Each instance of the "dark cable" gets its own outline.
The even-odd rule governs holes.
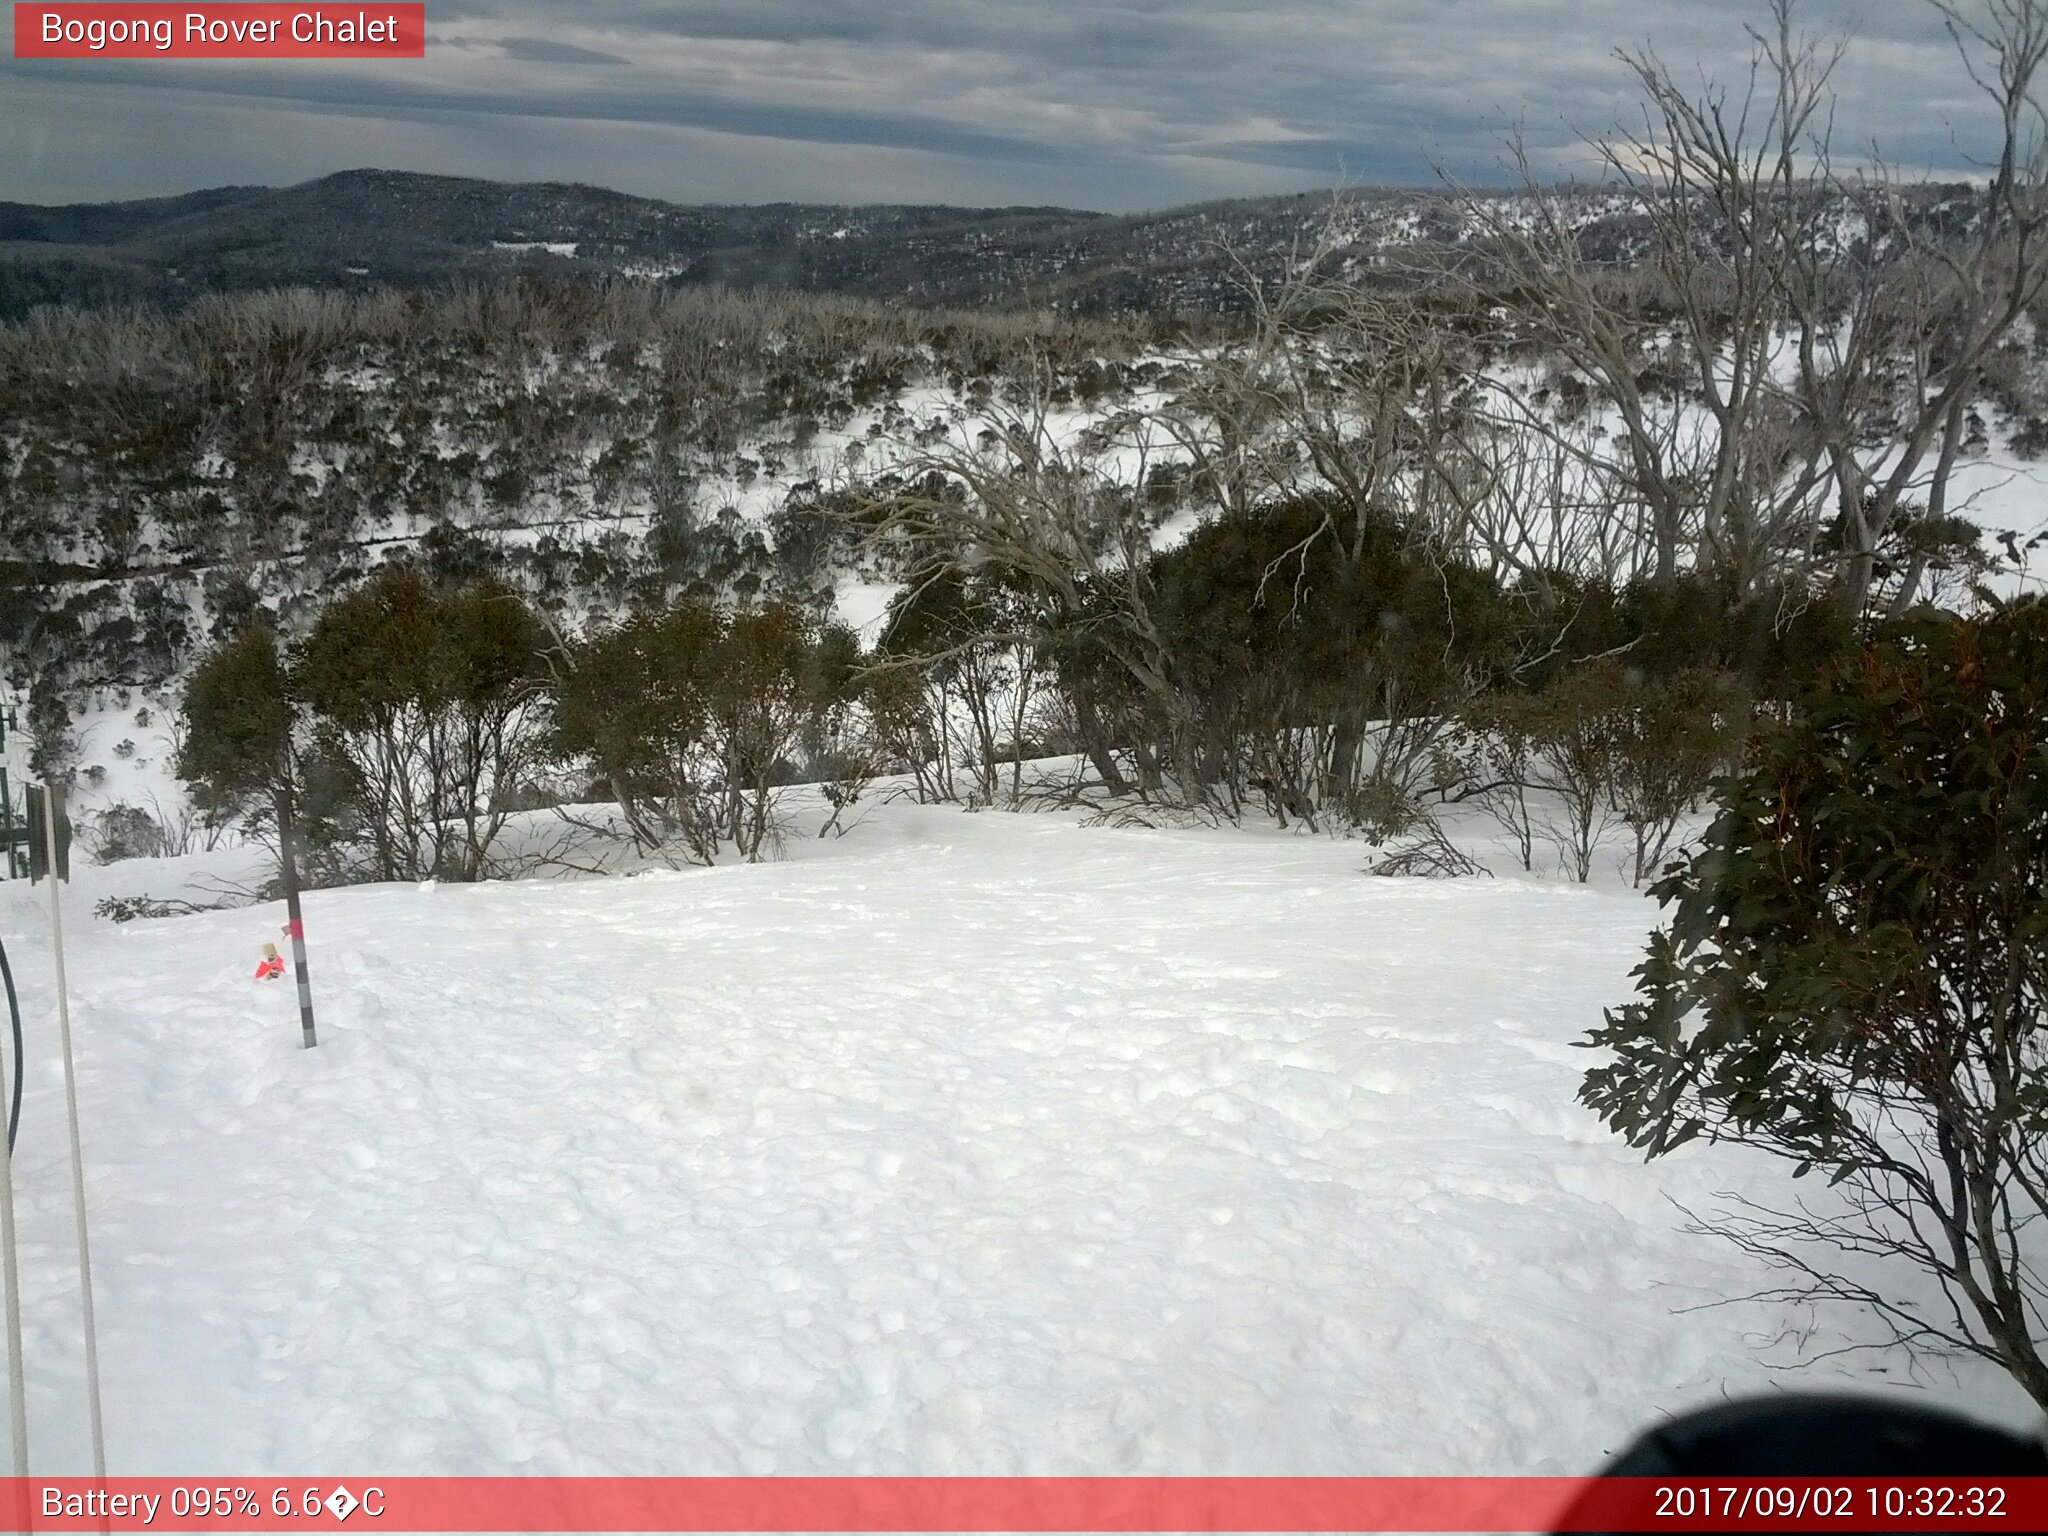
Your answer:
[[[23,1036],[20,1009],[4,946],[0,942],[0,983],[4,988],[11,1021],[14,1077],[7,1123],[7,1146],[11,1157],[15,1142],[22,1102],[24,1066],[23,1061]]]

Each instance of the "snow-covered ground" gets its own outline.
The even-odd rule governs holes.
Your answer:
[[[1534,1473],[1585,1470],[1660,1413],[1746,1391],[1842,1383],[1913,1390],[2017,1425],[2027,1405],[1996,1373],[1862,1356],[1776,1371],[1876,1333],[1866,1319],[1757,1304],[1688,1310],[1758,1289],[1768,1277],[1678,1214],[1727,1188],[1776,1189],[1775,1165],[1705,1147],[1647,1166],[1572,1101],[1588,1056],[1571,1043],[1620,998],[1654,909],[1637,894],[1517,878],[1439,883],[1366,877],[1361,844],[1239,831],[1158,831],[894,804],[781,864],[467,887],[372,887],[313,894],[308,916],[323,1043],[301,1052],[289,986],[250,979],[277,906],[115,926],[91,918],[97,896],[172,889],[249,854],[84,869],[67,898],[111,1464],[116,1473]],[[87,1460],[47,938],[26,887],[0,885],[0,923],[31,1024],[31,1075],[18,1159],[35,1472],[82,1471]]]
[[[152,692],[127,691],[93,698],[72,716],[72,731],[82,769],[68,793],[67,806],[90,842],[92,818],[114,805],[129,805],[150,813],[160,824],[184,820],[188,799],[175,771],[180,720],[176,690]],[[15,810],[21,811],[17,787]]]

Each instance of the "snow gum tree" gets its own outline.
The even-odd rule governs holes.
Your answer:
[[[1202,730],[1204,778],[1235,813],[1250,787],[1314,825],[1318,809],[1347,817],[1374,834],[1394,831],[1411,818],[1434,751],[1502,643],[1506,619],[1495,580],[1471,563],[1435,552],[1417,532],[1384,510],[1366,517],[1332,494],[1298,496],[1212,521],[1154,561],[1161,628],[1169,640],[1175,679]]]
[[[776,804],[807,745],[817,752],[841,735],[836,727],[855,695],[852,636],[843,630],[817,627],[794,605],[775,604],[729,613],[707,603],[685,600],[638,614],[573,646],[555,690],[554,739],[559,752],[586,759],[604,776],[635,839],[646,849],[680,848],[691,861],[709,864],[727,844],[751,862],[761,859],[781,833]]]
[[[817,634],[803,612],[790,604],[773,603],[728,616],[708,678],[707,741],[718,768],[720,829],[748,861],[758,861],[780,835],[775,805],[778,789],[799,777],[793,761],[805,737],[816,733],[820,718],[835,704],[833,681],[826,678]]]
[[[184,695],[185,732],[179,748],[177,771],[205,812],[237,812],[291,790],[294,711],[275,635],[268,626],[257,622],[207,655],[195,669]]]
[[[929,716],[937,750],[951,757],[955,715],[962,718],[979,803],[994,804],[1001,790],[1003,751],[1012,756],[1011,796],[1014,802],[1021,790],[1021,749],[1040,681],[1040,665],[1028,595],[987,571],[973,573],[955,565],[940,565],[907,586],[892,605],[880,647],[901,670],[914,666],[926,674],[934,697]]]
[[[293,658],[293,687],[314,712],[321,757],[335,768],[381,879],[484,878],[520,776],[530,767],[541,741],[545,630],[517,595],[489,580],[451,592],[436,589],[410,567],[389,566],[354,592],[327,607]]]
[[[589,760],[604,779],[637,843],[647,849],[679,844],[698,862],[711,863],[719,842],[712,797],[714,775],[704,745],[709,713],[708,675],[723,628],[722,616],[708,604],[681,602],[660,611],[640,613],[587,637],[572,653],[569,668],[557,684],[554,729],[558,751]]]
[[[1634,571],[1668,584],[1688,568],[1719,572],[1746,589],[1795,572],[1828,579],[1845,616],[1899,616],[1919,600],[1934,560],[1957,546],[1951,486],[1977,401],[2048,291],[2047,6],[2042,0],[1929,0],[1956,47],[1957,78],[1993,150],[1979,178],[1936,199],[1881,163],[1858,170],[1837,162],[1830,143],[1842,46],[1807,36],[1795,25],[1796,0],[1772,0],[1753,40],[1748,79],[1734,87],[1690,78],[1645,48],[1619,54],[1643,99],[1641,124],[1589,142],[1607,192],[1645,246],[1622,263],[1570,215],[1570,197],[1538,180],[1522,143],[1512,145],[1526,188],[1515,204],[1468,194],[1464,209],[1487,232],[1493,283],[1512,295],[1522,322],[1561,359],[1575,388],[1591,389],[1610,428],[1589,434],[1507,391],[1491,391],[1492,411],[1509,432],[1547,438],[1613,505],[1611,522],[1632,528]]]
[[[1874,1310],[1904,1341],[1992,1359],[2048,1407],[2044,1218],[2048,1218],[2048,603],[2029,598],[1975,617],[1925,613],[1835,667],[1830,682],[1785,721],[1762,726],[1747,768],[1718,787],[1719,813],[1698,852],[1653,890],[1672,913],[1638,970],[1637,999],[1612,1011],[1588,1043],[1613,1054],[1585,1079],[1580,1098],[1653,1158],[1700,1137],[1758,1148],[1790,1162],[1794,1178],[1823,1173],[1833,1190],[1774,1209],[1746,1201],[1706,1222],[1790,1277],[1781,1298],[1849,1300]],[[1904,1289],[1907,1268],[1936,1283]]]
[[[307,992],[300,887],[301,838],[295,813],[300,791],[297,743],[298,709],[275,635],[266,623],[254,622],[206,656],[195,670],[184,697],[185,729],[178,750],[177,771],[191,789],[203,813],[269,815],[276,832],[281,893],[285,901],[300,982],[300,1006],[306,1045],[315,1044],[310,998]]]

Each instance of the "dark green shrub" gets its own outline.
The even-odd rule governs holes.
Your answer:
[[[710,863],[727,843],[751,861],[762,857],[780,834],[779,791],[800,776],[799,758],[825,752],[835,715],[849,706],[857,691],[853,637],[842,629],[818,629],[802,609],[780,602],[729,614],[706,602],[687,600],[632,617],[573,646],[555,692],[554,741],[559,752],[587,759],[608,784],[633,835],[647,848],[677,846],[697,862]]]
[[[1794,1276],[1792,1294],[1856,1300],[1890,1320],[1903,1340],[1938,1344],[1993,1359],[2048,1407],[2047,1318],[2036,1231],[2048,1212],[2048,604],[2029,599],[1973,619],[1929,612],[1840,664],[1789,720],[1762,728],[1747,769],[1719,785],[1719,813],[1700,851],[1653,889],[1673,911],[1638,971],[1638,1000],[1611,1011],[1589,1042],[1615,1055],[1588,1075],[1580,1097],[1653,1158],[1699,1136],[1761,1148],[1839,1187],[1837,1198],[1733,1217],[1720,1228]],[[1841,1261],[1843,1254],[1881,1255],[1934,1276],[1948,1305],[1929,1309]]]

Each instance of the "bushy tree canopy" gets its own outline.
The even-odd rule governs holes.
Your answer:
[[[709,862],[728,841],[749,859],[758,858],[775,833],[774,794],[790,774],[790,755],[854,694],[856,648],[845,630],[818,627],[794,605],[777,604],[731,613],[692,599],[636,614],[574,647],[556,695],[555,742],[558,751],[590,761],[602,773],[635,835],[649,847],[677,842],[697,861]]]
[[[489,577],[455,589],[437,588],[411,566],[390,564],[353,592],[328,605],[292,657],[292,688],[311,710],[321,769],[338,788],[340,826],[321,829],[328,840],[367,839],[380,879],[482,878],[515,793],[541,739],[547,632],[521,597]]]
[[[270,794],[289,772],[293,711],[286,672],[273,630],[259,621],[207,655],[195,669],[184,695],[186,732],[178,756],[177,773],[215,805],[226,805],[254,796]]]

